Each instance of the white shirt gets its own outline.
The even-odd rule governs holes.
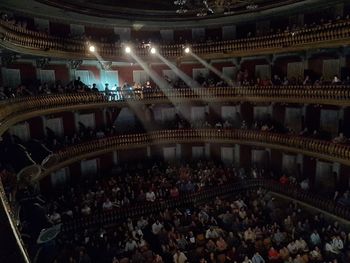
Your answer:
[[[126,252],[135,250],[137,248],[137,244],[135,240],[130,240],[126,243],[125,248],[125,250]]]
[[[111,201],[107,201],[103,203],[103,209],[106,210],[110,210],[113,206],[112,202]]]
[[[156,198],[155,194],[152,190],[152,192],[147,192],[146,195],[146,200],[150,202],[154,202]]]
[[[343,242],[341,239],[334,238],[331,243],[332,246],[334,251],[336,252],[334,253],[338,253],[336,254],[340,253],[340,249],[341,251],[344,247]]]
[[[84,206],[81,210],[81,212],[85,215],[89,215],[91,212],[91,208],[87,206],[85,208]]]
[[[294,254],[297,253],[298,248],[297,247],[295,243],[289,243],[287,247],[290,253]]]
[[[215,229],[211,230],[209,228],[206,232],[205,238],[206,237],[208,239],[215,239],[219,237],[219,235]]]
[[[185,263],[185,262],[187,259],[186,255],[182,252],[178,253],[175,253],[173,257],[174,261],[174,263]]]
[[[163,226],[161,223],[158,223],[157,225],[156,221],[152,226],[152,230],[153,234],[157,235],[161,230]]]

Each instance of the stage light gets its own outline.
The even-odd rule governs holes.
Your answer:
[[[152,54],[156,54],[157,51],[156,48],[152,47],[150,50],[151,55]]]
[[[96,50],[95,46],[91,45],[89,47],[89,51],[91,52],[95,52]]]
[[[129,54],[130,52],[131,54],[131,49],[128,45],[125,49],[125,53]]]
[[[184,50],[185,53],[188,54],[189,54],[191,50],[190,49],[189,47],[186,47]]]

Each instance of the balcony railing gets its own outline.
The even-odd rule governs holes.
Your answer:
[[[98,107],[119,107],[127,106],[127,103],[132,101],[149,104],[160,103],[179,103],[191,101],[201,101],[205,103],[212,102],[266,102],[308,104],[324,104],[342,106],[350,106],[350,87],[346,86],[324,86],[320,87],[306,86],[271,86],[269,87],[222,87],[187,89],[155,89],[146,92],[140,91],[127,92],[116,94],[112,93],[108,95],[90,92],[84,93],[73,93],[49,95],[44,95],[29,97],[22,97],[0,102],[0,120],[2,123],[0,127],[0,134],[6,130],[12,124],[37,116],[63,111],[75,110]]]
[[[257,53],[282,52],[307,48],[308,45],[311,48],[324,47],[328,44],[333,46],[335,42],[339,42],[337,46],[343,46],[346,42],[350,41],[350,20],[345,20],[334,23],[318,26],[310,28],[281,33],[262,37],[257,37],[226,41],[210,42],[192,45],[192,49],[194,53],[204,56],[209,55],[219,57],[226,54],[245,56]],[[56,52],[56,55],[66,56],[68,58],[73,58],[68,53],[74,54],[74,57],[84,58],[89,57],[88,47],[85,41],[53,36],[43,33],[32,31],[16,26],[5,21],[0,21],[0,31],[3,35],[2,40],[3,44],[12,44],[8,47],[13,48],[17,47],[30,49],[32,51]],[[118,44],[95,43],[97,47],[97,51],[103,58],[114,57],[123,57],[122,47]],[[180,57],[183,53],[183,45],[173,44],[175,45],[161,45],[158,47],[161,54],[166,57]],[[144,57],[148,55],[147,49],[141,46],[136,46],[133,51],[139,56]]]
[[[94,214],[89,216],[77,218],[64,222],[62,230],[66,232],[75,232],[80,230],[98,226],[109,225],[115,224],[120,221],[129,218],[133,218],[149,214],[155,214],[163,211],[167,208],[189,208],[209,203],[217,197],[222,197],[238,193],[244,191],[262,188],[285,196],[300,202],[305,203],[319,209],[345,219],[350,219],[350,209],[331,200],[315,194],[303,191],[297,187],[292,185],[283,186],[273,180],[263,179],[246,179],[233,182],[201,191],[193,194],[187,194],[183,195],[179,198],[175,198],[164,200],[158,200],[153,203],[140,204],[135,206],[116,209],[109,211]]]
[[[221,130],[213,129],[194,129],[190,130],[165,130],[147,133],[115,136],[100,139],[72,146],[57,152],[54,156],[54,160],[46,168],[39,177],[39,179],[51,174],[53,172],[83,159],[92,158],[115,150],[140,148],[152,145],[156,145],[176,143],[204,143],[209,142],[248,145],[273,149],[277,149],[281,151],[299,153],[313,157],[341,163],[346,165],[350,165],[350,146],[326,141],[298,136],[250,130],[238,129],[225,129]]]

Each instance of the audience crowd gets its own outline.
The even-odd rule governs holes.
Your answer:
[[[14,98],[32,96],[43,94],[81,93],[88,92],[102,92],[106,95],[108,100],[120,100],[136,98],[141,99],[148,94],[157,93],[162,91],[149,81],[142,83],[132,83],[134,84],[125,83],[121,86],[106,83],[104,89],[95,83],[83,83],[79,77],[65,85],[59,80],[54,83],[42,83],[39,81],[25,85],[20,83],[16,88],[0,85],[0,100],[4,100]],[[247,70],[240,70],[234,80],[230,80],[229,84],[213,75],[204,76],[200,73],[195,80],[197,84],[204,88],[209,87],[228,87],[232,86],[241,87],[252,87],[291,86],[312,86],[316,88],[326,85],[337,85],[350,86],[350,75],[341,80],[336,74],[332,80],[324,80],[323,77],[311,77],[307,75],[303,80],[300,76],[298,79],[294,78],[289,79],[286,77],[281,78],[279,75],[275,74],[272,79],[266,78],[262,79],[258,77],[253,78]],[[164,76],[164,78],[173,89],[186,89],[190,87],[183,81],[179,79],[174,79]]]
[[[253,263],[276,262],[286,263],[331,262],[347,263],[350,259],[349,240],[350,236],[338,222],[293,203],[287,202],[260,189],[253,190],[227,197],[218,197],[204,205],[196,207],[184,207],[173,209],[166,209],[158,214],[148,214],[138,218],[129,218],[112,226],[108,226],[97,229],[86,229],[79,233],[61,233],[59,240],[60,248],[56,262],[183,262],[222,262]],[[180,167],[158,163],[150,167],[131,167],[119,168],[118,175],[105,180],[97,181],[90,185],[82,184],[76,189],[70,189],[50,203],[51,221],[56,224],[65,219],[59,216],[87,216],[92,213],[99,213],[110,209],[114,206],[129,205],[134,202],[152,202],[157,199],[176,198],[184,192],[198,191],[206,187],[224,184],[237,177],[245,178],[264,175],[264,171],[253,169],[247,174],[241,169],[228,169],[209,163],[198,162],[192,165],[187,164]],[[123,204],[123,196],[129,199]],[[128,181],[127,187],[122,183]]]

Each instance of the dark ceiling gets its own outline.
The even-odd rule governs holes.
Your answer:
[[[96,16],[114,18],[121,18],[133,20],[182,20],[186,19],[216,17],[232,14],[251,12],[274,7],[283,6],[297,2],[300,2],[304,0],[184,0],[176,0],[179,2],[184,1],[184,4],[175,5],[174,0],[87,0],[38,0],[36,1],[57,7],[62,9]]]

